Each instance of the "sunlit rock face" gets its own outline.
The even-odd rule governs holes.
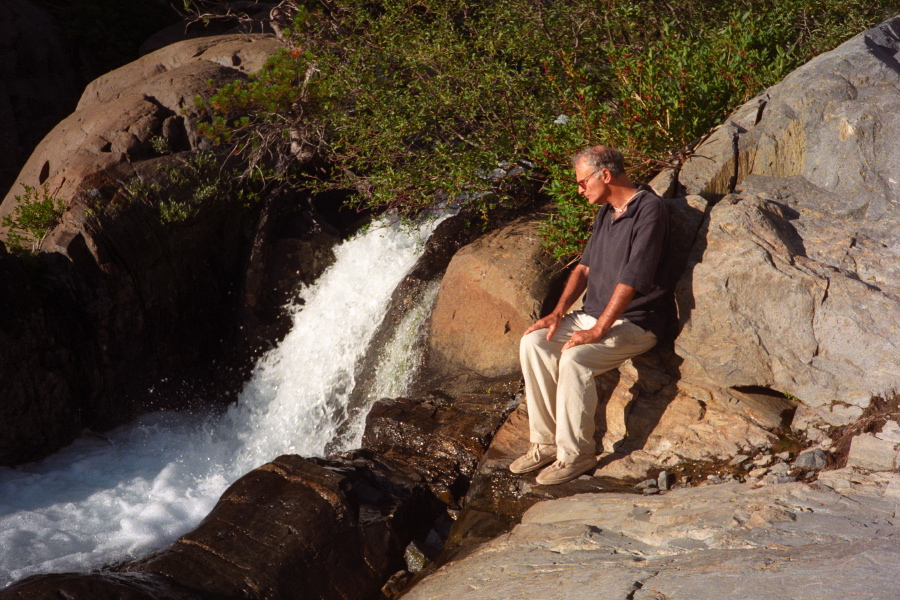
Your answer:
[[[101,171],[124,181],[141,173],[138,163],[157,156],[149,140],[156,137],[165,140],[171,151],[196,150],[205,143],[195,129],[199,110],[194,103],[194,97],[209,95],[210,81],[219,86],[260,69],[266,59],[282,45],[272,34],[220,36],[184,41],[163,48],[98,78],[87,86],[74,112],[55,126],[38,145],[18,175],[16,181],[35,188],[45,183],[56,195],[71,204],[85,177]],[[0,205],[0,216],[10,213],[21,190],[12,190]]]
[[[688,189],[714,197],[730,192],[726,175],[733,174],[737,188],[713,208],[687,274],[679,284],[678,295],[683,330],[676,343],[685,377],[726,387],[763,386],[791,394],[814,412],[820,425],[844,425],[858,418],[874,397],[889,398],[900,389],[900,239],[900,144],[900,65],[895,54],[900,44],[900,18],[894,18],[809,62],[740,110],[705,144],[700,146],[680,174]]]
[[[538,233],[539,219],[523,218],[464,247],[454,256],[443,279],[431,322],[431,334],[429,340],[430,362],[444,371],[463,371],[486,377],[508,376],[518,371],[518,343],[524,330],[541,316],[544,301],[566,276],[564,265],[553,260],[541,247],[541,239]]]

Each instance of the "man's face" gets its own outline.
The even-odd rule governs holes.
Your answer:
[[[610,190],[608,184],[610,177],[608,170],[603,169],[599,172],[595,173],[592,168],[580,161],[575,167],[575,176],[578,187],[578,192],[587,199],[589,204],[594,205],[606,202],[610,194]]]

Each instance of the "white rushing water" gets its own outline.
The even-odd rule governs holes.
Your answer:
[[[313,285],[300,293],[304,303],[293,311],[293,328],[278,347],[263,356],[237,402],[223,416],[162,412],[148,415],[103,436],[87,435],[46,460],[14,468],[0,468],[0,587],[35,573],[85,570],[133,558],[164,546],[195,526],[212,508],[227,486],[249,470],[286,452],[319,457],[341,428],[351,432],[344,447],[356,447],[362,434],[365,410],[348,410],[347,401],[355,385],[355,369],[381,321],[393,291],[414,264],[434,224],[412,236],[394,226],[376,228],[335,248],[337,262]],[[373,396],[402,395],[416,362],[412,349],[437,290],[429,288],[419,306],[407,314],[381,356]]]

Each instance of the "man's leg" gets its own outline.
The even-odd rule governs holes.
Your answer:
[[[555,437],[560,461],[572,463],[580,456],[595,453],[594,432],[594,415],[598,402],[594,380],[596,375],[617,367],[629,359],[652,348],[656,342],[655,335],[621,318],[614,323],[605,337],[600,342],[578,346],[566,350],[560,358],[557,380],[556,426]],[[596,320],[584,314],[575,324],[580,328],[590,328]]]
[[[509,466],[509,470],[516,474],[532,472],[545,466],[557,459],[557,449],[555,444],[558,365],[561,349],[572,333],[574,317],[566,316],[551,341],[546,340],[547,329],[537,330],[523,337],[520,343],[520,359],[525,382],[531,446],[529,451],[512,462]]]
[[[561,350],[575,329],[576,313],[569,313],[562,321],[552,340],[546,340],[547,329],[537,330],[523,337],[520,343],[520,359],[525,385],[525,392],[529,421],[530,439],[531,443],[554,445],[556,441],[556,414],[557,388]]]

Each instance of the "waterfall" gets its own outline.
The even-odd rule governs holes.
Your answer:
[[[0,468],[0,587],[35,573],[81,571],[134,558],[167,545],[194,527],[210,511],[226,487],[249,470],[285,452],[320,457],[341,429],[351,433],[340,438],[339,450],[359,445],[366,411],[348,409],[347,401],[356,384],[356,369],[381,321],[394,289],[414,265],[436,221],[415,232],[384,224],[373,226],[366,233],[335,247],[336,262],[315,284],[302,290],[292,311],[293,327],[282,343],[261,358],[237,402],[224,414],[152,413],[102,436],[88,434],[46,460],[13,468]],[[417,363],[412,349],[436,294],[436,285],[425,291],[421,302],[405,315],[386,348],[382,347],[372,397],[401,395]]]

